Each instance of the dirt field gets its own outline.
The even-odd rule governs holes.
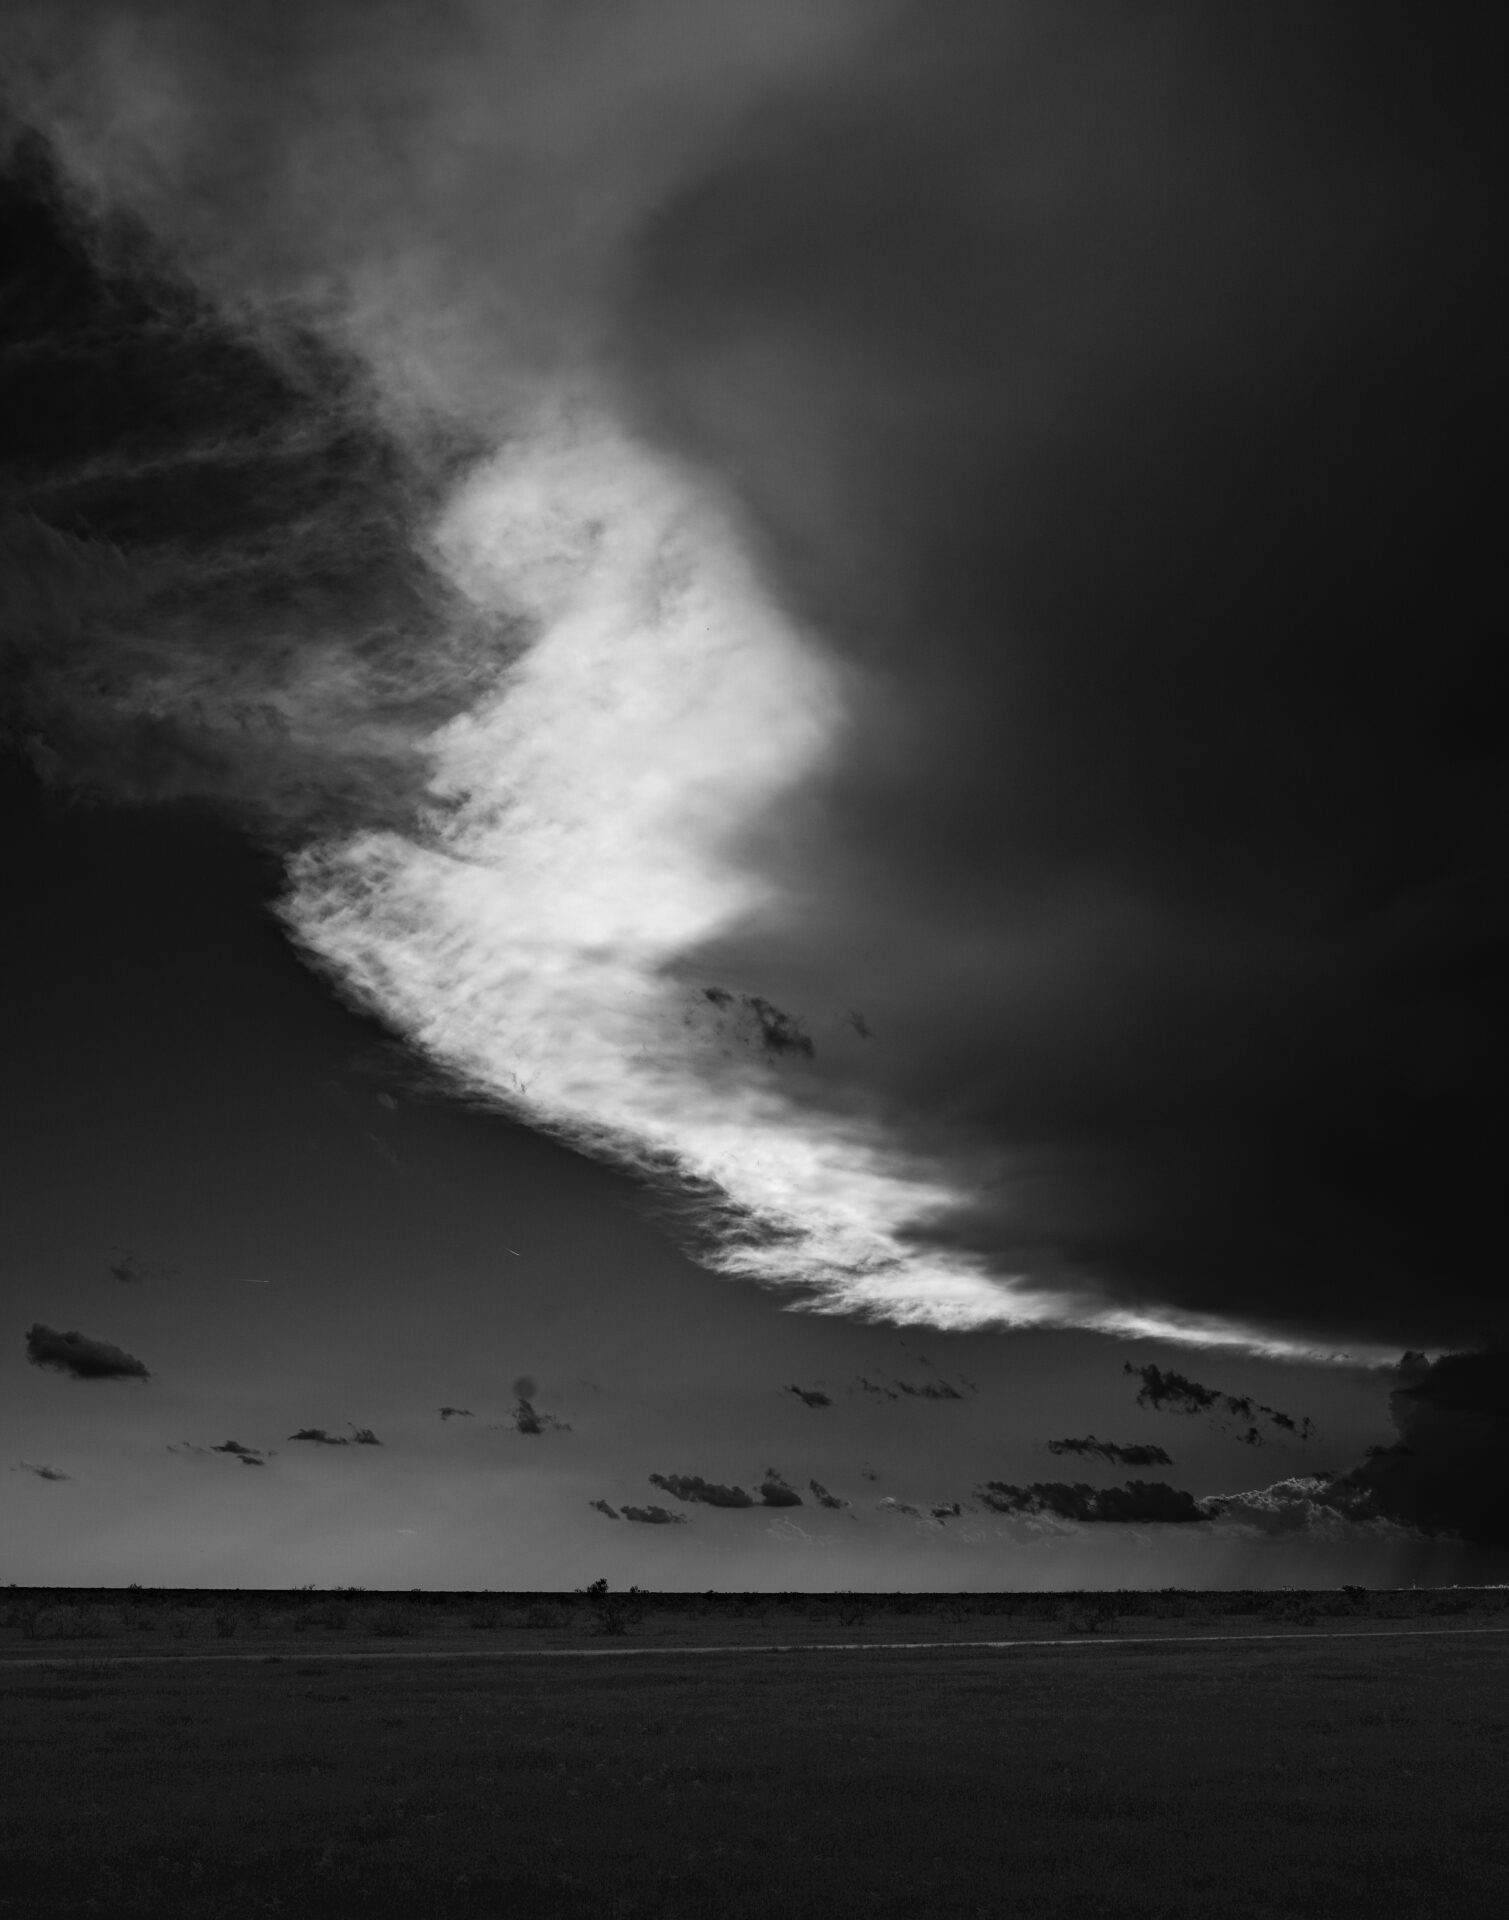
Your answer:
[[[1499,1915],[1509,1905],[1509,1619],[1496,1596],[1431,1615],[1425,1602],[1391,1619],[1372,1601],[1328,1614],[1314,1595],[1292,1613],[1110,1610],[1097,1596],[1038,1596],[1032,1614],[906,1604],[911,1597],[705,1604],[661,1597],[617,1633],[600,1605],[535,1598],[479,1627],[457,1610],[380,1597],[349,1598],[343,1627],[265,1619],[216,1630],[213,1610],[153,1595],[92,1616],[12,1618],[0,1631],[0,1767],[5,1771],[0,1917],[94,1916],[472,1920],[472,1916],[714,1916],[721,1920],[867,1915],[1072,1920],[1270,1920]],[[982,1638],[1027,1644],[891,1651],[883,1640]],[[853,1652],[811,1645],[845,1611]],[[514,1625],[535,1605],[557,1608],[556,1624]]]

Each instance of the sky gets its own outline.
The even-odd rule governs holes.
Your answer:
[[[1498,115],[1475,11],[1286,1],[1242,19],[1188,1],[938,0],[262,0],[225,11],[178,0],[18,0],[0,25],[0,780],[7,849],[0,1236],[0,1580],[101,1585],[968,1589],[1441,1583],[1509,1579],[1509,1335],[1502,1184],[1508,790],[1491,671],[1495,465],[1503,412],[1491,198]]]

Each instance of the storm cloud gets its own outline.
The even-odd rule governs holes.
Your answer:
[[[1461,7],[1440,18],[1284,3],[1240,23],[1195,5],[909,9],[881,53],[793,114],[772,115],[663,213],[645,248],[636,355],[657,421],[731,471],[789,596],[874,688],[850,751],[802,818],[802,916],[706,950],[708,969],[779,978],[797,1008],[848,995],[887,1037],[845,1064],[918,1155],[936,1154],[963,1191],[920,1237],[1121,1307],[1126,1331],[1247,1325],[1301,1335],[1314,1353],[1428,1326],[1435,1339],[1474,1332],[1504,1259],[1500,1179],[1505,1032],[1490,1010],[1506,955],[1504,759],[1465,691],[1489,684],[1491,640],[1478,610],[1493,546],[1478,464],[1501,434],[1490,274],[1489,91],[1471,72],[1478,27]]]
[[[1062,1325],[1327,1358],[1476,1339],[1503,1270],[1500,983],[1509,948],[1503,744],[1492,718],[1494,506],[1480,480],[1502,443],[1486,141],[1500,111],[1478,16],[1279,1],[1254,21],[1201,6],[650,0],[568,11],[545,5],[47,4],[14,6],[0,31],[14,206],[50,303],[4,367],[19,426],[3,540],[9,731],[45,779],[133,800],[198,795],[235,808],[288,858],[284,922],[310,960],[471,1096],[674,1190],[701,1258],[815,1310],[944,1327]]]
[[[1453,1534],[1477,1546],[1509,1548],[1509,1368],[1509,1348],[1502,1345],[1486,1351],[1446,1353],[1432,1362],[1417,1352],[1403,1356],[1390,1397],[1390,1412],[1399,1436],[1396,1442],[1372,1449],[1365,1460],[1333,1483],[1327,1494],[1340,1504],[1363,1497],[1376,1513],[1428,1534]]]

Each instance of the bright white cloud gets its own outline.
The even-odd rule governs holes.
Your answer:
[[[295,859],[285,914],[300,941],[351,990],[472,1090],[582,1148],[690,1188],[728,1225],[710,1259],[722,1272],[804,1290],[813,1309],[942,1327],[1072,1323],[1132,1335],[1300,1352],[1219,1320],[1124,1312],[991,1271],[981,1254],[915,1245],[907,1233],[941,1217],[963,1197],[940,1170],[906,1162],[874,1121],[795,1097],[785,1076],[819,1069],[733,1049],[718,1009],[676,969],[691,951],[781,905],[774,881],[739,855],[739,838],[828,761],[842,743],[847,709],[842,671],[769,595],[711,483],[636,442],[595,406],[563,401],[459,487],[431,536],[438,564],[496,627],[497,677],[470,710],[429,737],[431,806],[421,833],[366,832],[314,845]]]

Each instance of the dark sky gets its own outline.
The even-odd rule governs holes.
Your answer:
[[[630,5],[198,5],[14,7],[1,28],[0,721],[7,862],[3,1428],[9,1579],[273,1584],[911,1586],[1377,1583],[1502,1575],[1509,1402],[1502,1191],[1508,794],[1493,682],[1499,300],[1489,199],[1499,119],[1473,13],[1283,3],[1245,21],[1189,5],[634,0]]]

